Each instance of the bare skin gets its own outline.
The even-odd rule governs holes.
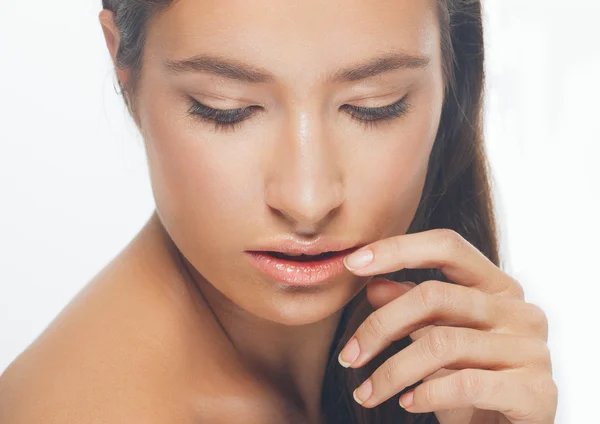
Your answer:
[[[2,376],[0,387],[0,422],[7,423],[58,422],[99,422],[197,423],[199,418],[217,422],[280,422],[286,409],[277,399],[277,393],[258,383],[225,335],[202,298],[191,293],[194,289],[181,271],[177,256],[157,217],[154,213],[139,235],[78,294],[34,343],[14,361]]]
[[[362,244],[404,233],[413,219],[421,194],[444,100],[436,1],[305,1],[179,0],[174,6],[151,20],[133,117],[144,138],[157,210],[142,231],[68,306],[49,327],[6,371],[0,381],[0,422],[18,423],[43,422],[195,422],[320,423],[320,395],[328,351],[343,307],[363,288],[369,279],[347,273],[314,290],[293,290],[268,278],[249,265],[245,250],[258,250],[280,237],[309,241],[322,237]],[[203,72],[167,72],[163,62],[185,59],[200,54],[212,54],[247,62],[274,75],[273,81],[258,83],[241,82]],[[400,68],[360,80],[339,82],[325,80],[329,74],[391,51],[427,58],[429,65],[423,68]],[[234,109],[255,106],[261,108],[234,130],[215,132],[214,125],[188,113],[190,96],[211,108]],[[410,105],[405,115],[368,127],[353,119],[343,105],[372,108],[390,105],[404,97]],[[119,36],[108,11],[100,16],[109,51],[115,60]],[[127,70],[116,70],[123,84],[130,76]]]

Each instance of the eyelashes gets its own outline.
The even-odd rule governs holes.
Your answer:
[[[193,99],[191,99],[191,105],[188,113],[199,118],[202,121],[214,124],[215,131],[224,130],[234,130],[245,120],[252,116],[255,109],[260,109],[260,106],[252,106],[244,108],[232,109],[216,109],[208,107]]]
[[[411,106],[406,100],[407,96],[405,96],[396,102],[389,105],[376,108],[370,108],[347,105],[343,105],[342,108],[349,111],[349,114],[351,118],[357,121],[367,129],[369,129],[376,125],[388,122],[388,123],[397,118],[405,116]]]
[[[244,108],[232,109],[217,109],[211,108],[193,99],[191,99],[190,106],[188,113],[202,121],[213,125],[215,131],[235,131],[247,119],[255,115],[254,111],[261,108],[260,106],[252,106]],[[349,116],[360,124],[366,129],[370,129],[377,125],[390,122],[405,115],[412,106],[406,100],[407,96],[405,96],[393,104],[375,108],[370,108],[354,106],[345,104],[341,108],[347,111]]]

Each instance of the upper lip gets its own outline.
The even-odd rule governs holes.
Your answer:
[[[265,251],[278,252],[286,254],[293,254],[318,255],[323,253],[350,250],[356,250],[365,245],[364,243],[359,243],[346,240],[336,239],[320,239],[316,241],[308,242],[291,239],[280,239],[278,240],[272,240],[272,241],[254,249],[250,249],[249,251]]]

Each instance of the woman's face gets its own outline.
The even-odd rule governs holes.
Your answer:
[[[436,1],[392,0],[313,0],[291,1],[267,0],[181,0],[149,22],[142,76],[138,87],[136,117],[145,140],[152,185],[159,215],[171,238],[198,273],[230,301],[250,314],[291,326],[319,321],[340,310],[367,282],[348,272],[311,290],[295,290],[262,274],[252,266],[246,250],[258,250],[276,239],[290,237],[307,241],[319,237],[361,244],[405,233],[416,211],[426,176],[428,161],[439,124],[443,95],[443,82]],[[427,58],[427,67],[420,61],[366,77],[367,72],[340,72],[394,53]],[[233,127],[218,128],[190,112],[193,100],[214,109],[248,108],[239,115],[221,115],[226,119],[247,118]],[[348,107],[379,108],[404,100],[397,110],[405,112],[388,120],[361,122],[371,116]],[[252,67],[250,71],[234,73],[231,66],[198,61],[196,68],[173,63],[192,58],[212,57]]]

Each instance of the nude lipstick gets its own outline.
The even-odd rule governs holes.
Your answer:
[[[324,283],[342,274],[346,269],[343,263],[343,258],[359,248],[360,247],[354,247],[347,250],[326,252],[318,255],[290,255],[279,252],[267,251],[247,251],[252,264],[260,271],[269,277],[277,281],[292,285],[305,286],[310,286]]]

